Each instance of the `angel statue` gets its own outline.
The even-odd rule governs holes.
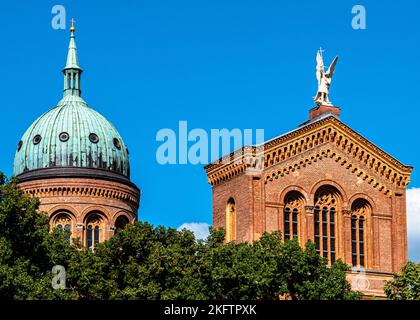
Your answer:
[[[327,71],[326,73],[324,70],[324,65],[322,53],[324,51],[320,48],[317,53],[316,61],[317,59],[316,75],[318,82],[318,90],[314,100],[317,106],[322,105],[332,106],[332,104],[328,97],[331,81],[334,71],[334,69],[338,59],[338,56],[336,56]]]

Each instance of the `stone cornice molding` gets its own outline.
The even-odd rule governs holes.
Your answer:
[[[47,183],[42,185],[40,184],[33,183],[29,184],[19,184],[24,193],[33,197],[43,198],[50,197],[73,197],[71,196],[80,197],[98,197],[102,198],[115,199],[126,202],[134,208],[138,208],[140,195],[136,189],[131,190],[128,188],[125,190],[114,187],[114,188],[103,185],[89,186],[73,183],[66,185],[55,186]]]

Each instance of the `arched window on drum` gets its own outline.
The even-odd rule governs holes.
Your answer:
[[[85,243],[86,247],[90,250],[94,250],[97,245],[101,242],[104,241],[104,221],[102,215],[96,212],[93,212],[88,215],[86,219],[86,230]]]
[[[70,241],[72,230],[72,219],[69,213],[67,212],[61,212],[57,214],[56,214],[52,222],[52,226],[53,228],[57,228],[60,232],[64,234],[65,238],[69,241]]]

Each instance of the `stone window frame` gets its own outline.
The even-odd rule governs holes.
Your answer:
[[[105,216],[103,212],[97,210],[93,210],[86,214],[85,218],[84,241],[84,246],[89,250],[94,250],[97,244],[103,242],[106,238],[105,234],[106,230],[105,229],[106,225]],[[94,245],[88,246],[89,236],[88,232],[91,232],[88,230],[92,230],[92,241]],[[97,227],[98,233],[98,240],[96,243],[95,240],[96,236],[95,231]]]
[[[70,233],[68,237],[67,238],[69,242],[73,235],[74,237],[75,231],[75,219],[72,213],[66,210],[59,210],[55,211],[50,220],[50,227],[53,228],[58,228],[61,232],[66,229],[66,226],[69,225],[69,229]]]
[[[358,198],[351,202],[351,222],[350,226],[351,258],[351,265],[354,267],[361,267],[366,268],[369,264],[368,244],[370,239],[369,238],[370,221],[372,214],[372,204],[366,199]],[[361,247],[361,243],[360,238],[363,237],[363,247]],[[361,230],[360,226],[360,222],[363,221],[363,226]],[[353,234],[353,229],[355,229],[355,234]],[[363,254],[359,253],[363,250]]]
[[[286,193],[283,200],[283,240],[286,240],[295,238],[295,235],[299,243],[302,242],[303,236],[304,231],[302,227],[305,216],[305,207],[306,203],[304,195],[300,192],[296,190],[293,190]],[[286,214],[289,213],[288,228],[287,229],[286,223]],[[286,238],[286,229],[289,230],[287,239]],[[296,214],[296,219],[294,219],[294,214]]]
[[[323,185],[318,188],[314,194],[314,207],[313,211],[314,217],[314,234],[313,232],[315,248],[320,255],[327,259],[328,263],[331,264],[341,257],[339,250],[340,237],[343,237],[340,233],[340,224],[342,224],[342,211],[343,201],[341,192],[335,187],[331,185]],[[333,244],[334,250],[330,250]],[[326,230],[327,235],[324,234]],[[326,243],[326,250],[324,247]]]

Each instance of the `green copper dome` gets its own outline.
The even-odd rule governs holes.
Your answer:
[[[81,92],[80,83],[82,70],[78,65],[74,35],[74,29],[72,29],[66,66],[63,70],[65,78],[64,97],[57,105],[37,119],[25,132],[17,147],[14,163],[14,175],[18,175],[35,170],[50,168],[84,168],[101,169],[129,177],[129,166],[128,151],[121,137],[113,125],[100,114],[91,108],[87,104],[80,96]]]

